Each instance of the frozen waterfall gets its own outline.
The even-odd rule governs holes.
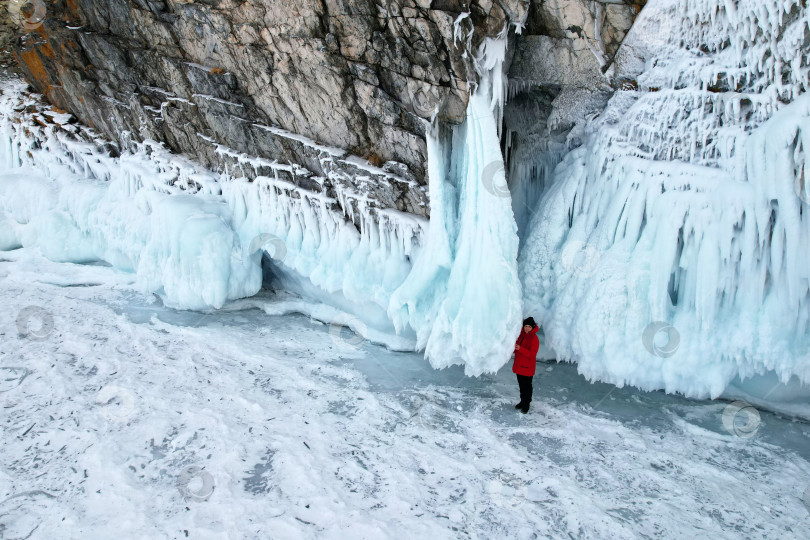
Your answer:
[[[810,27],[810,13],[799,0],[743,0],[736,2],[653,0],[645,7],[620,52],[618,75],[633,81],[615,95],[592,129],[587,143],[565,156],[534,214],[519,260],[527,308],[542,320],[548,343],[559,357],[577,362],[580,371],[589,378],[700,397],[720,395],[731,381],[773,372],[783,384],[793,377],[810,384],[810,200],[804,174],[806,149],[810,141],[810,107],[807,56],[798,55]]]
[[[501,144],[510,152],[508,129],[501,137],[504,104],[510,88],[505,76],[507,33],[485,39],[476,54],[467,50],[479,76],[471,85],[466,121],[458,127],[435,122],[427,132],[431,221],[395,210],[375,207],[344,184],[331,196],[284,180],[285,175],[310,174],[298,166],[239,156],[240,164],[257,172],[251,182],[238,170],[211,173],[149,141],[134,145],[114,159],[99,149],[106,143],[75,123],[57,131],[61,113],[39,109],[18,83],[5,82],[2,109],[3,164],[11,171],[0,177],[0,250],[35,245],[49,258],[62,261],[102,260],[137,275],[143,291],[158,293],[170,307],[209,310],[258,292],[269,268],[280,287],[331,305],[356,322],[348,326],[378,336],[399,334],[396,347],[423,349],[435,368],[462,363],[468,376],[496,371],[507,362],[522,315],[530,314],[543,324],[545,343],[559,359],[573,361],[589,379],[700,396],[720,396],[730,384],[762,375],[783,382],[810,384],[810,191],[804,172],[810,137],[810,68],[805,54],[810,14],[801,0],[650,0],[632,27],[607,75],[619,87],[603,112],[578,115],[577,138],[585,143],[572,151],[565,140],[549,139],[508,156],[513,193],[507,188]],[[288,133],[326,161],[338,159],[334,150]],[[82,129],[96,145],[69,138],[64,129]],[[325,179],[309,175],[312,186]]]

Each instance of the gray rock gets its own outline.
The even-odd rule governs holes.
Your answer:
[[[330,0],[319,2],[284,3],[267,0],[79,0],[49,4],[47,18],[35,31],[23,32],[13,45],[18,66],[32,86],[56,106],[74,113],[81,121],[124,147],[128,142],[155,139],[211,168],[242,171],[249,179],[261,174],[232,157],[243,155],[294,164],[301,169],[289,181],[312,186],[312,178],[326,178],[321,187],[329,192],[338,182],[359,193],[372,194],[374,205],[427,215],[425,129],[430,120],[458,125],[464,121],[469,89],[478,81],[471,57],[454,37],[454,22],[462,12],[471,12],[461,25],[470,32],[473,51],[487,37],[495,37],[505,26],[527,21],[523,34],[512,39],[513,62],[509,72],[513,91],[524,105],[538,95],[536,124],[524,128],[539,138],[538,124],[563,131],[576,123],[580,109],[567,113],[559,104],[584,99],[583,88],[602,99],[611,90],[610,64],[639,7],[632,2],[606,4],[587,0],[478,0],[468,3],[452,0]],[[352,161],[325,154],[318,144],[340,149]],[[216,148],[229,148],[226,156]]]

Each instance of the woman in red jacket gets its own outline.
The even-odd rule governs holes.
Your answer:
[[[530,403],[532,399],[532,379],[535,373],[536,365],[536,357],[539,347],[539,340],[537,336],[538,328],[533,318],[529,317],[523,321],[523,327],[520,335],[517,340],[515,347],[513,371],[517,376],[520,392],[520,402],[515,407],[525,414],[529,411]]]

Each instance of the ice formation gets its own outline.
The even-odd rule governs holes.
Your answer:
[[[376,207],[348,183],[332,177],[338,201],[283,180],[280,171],[295,175],[297,166],[269,162],[216,145],[216,153],[236,160],[238,167],[213,175],[147,141],[114,159],[47,126],[65,121],[58,112],[25,113],[13,103],[21,88],[7,92],[1,104],[4,176],[0,179],[0,249],[37,245],[48,258],[69,261],[103,260],[136,274],[144,290],[161,293],[170,306],[205,310],[255,293],[262,283],[262,256],[282,288],[326,302],[363,322],[352,327],[379,336],[395,330],[422,349],[436,368],[462,362],[468,375],[495,371],[507,361],[522,314],[529,313],[543,323],[547,342],[558,358],[575,361],[588,378],[698,396],[716,396],[756,375],[810,383],[810,259],[809,188],[804,175],[805,155],[810,139],[809,71],[805,45],[810,19],[801,0],[650,0],[631,30],[607,76],[624,83],[598,118],[585,106],[575,130],[585,145],[568,153],[568,141],[548,139],[530,161],[528,152],[511,157],[512,194],[506,186],[500,139],[504,103],[511,87],[505,79],[506,32],[469,54],[480,74],[462,126],[432,126],[428,136],[431,221]],[[321,160],[347,159],[345,152],[300,141],[321,154]],[[457,43],[470,45],[460,16],[455,25]],[[241,176],[248,166],[258,174],[252,182]],[[31,121],[36,114],[50,115],[48,122]],[[518,256],[518,224],[524,241]],[[550,130],[557,120],[553,112],[547,119]]]
[[[285,284],[300,292],[302,282],[324,296],[334,293],[355,311],[363,313],[374,325],[394,329],[384,316],[388,299],[407,274],[424,225],[423,219],[392,210],[371,209],[358,202],[361,233],[344,216],[328,207],[332,199],[273,177],[259,176],[252,183],[234,174],[217,174],[206,171],[152,143],[137,144],[117,158],[108,157],[102,149],[67,135],[70,130],[84,130],[92,139],[92,131],[67,123],[68,115],[44,110],[17,121],[27,105],[33,108],[37,102],[19,103],[25,84],[5,81],[2,103],[2,139],[6,141],[1,164],[9,173],[0,178],[0,250],[35,245],[52,260],[79,262],[105,260],[119,269],[135,272],[144,290],[161,293],[170,306],[185,309],[219,308],[227,301],[255,294],[262,285],[261,254],[267,251],[277,266],[276,277],[287,277]],[[252,163],[246,158],[245,166],[263,167],[269,163]],[[271,163],[274,170],[293,166]],[[357,196],[341,192],[342,197]]]
[[[0,127],[0,137],[6,142],[0,160],[5,171],[0,180],[0,249],[37,246],[46,257],[57,261],[80,262],[103,260],[122,270],[135,272],[143,290],[161,293],[168,305],[185,309],[203,309],[222,306],[227,300],[255,294],[261,286],[261,270],[257,262],[231,256],[241,245],[232,228],[230,208],[216,194],[216,183],[213,177],[180,158],[149,144],[142,144],[138,152],[115,159],[98,152],[91,144],[69,139],[46,123],[11,122],[15,100],[22,88],[12,83],[6,83],[2,106],[4,121]],[[201,188],[194,196],[184,191],[192,186]],[[59,113],[51,113],[53,123],[63,121]]]
[[[435,368],[463,362],[467,375],[497,371],[510,356],[521,321],[520,286],[516,264],[518,240],[499,144],[499,132],[505,96],[503,69],[506,41],[505,33],[497,39],[486,39],[477,59],[482,81],[469,101],[466,122],[460,126],[444,130],[437,128],[428,135],[431,221],[424,253],[415,263],[413,271],[391,299],[389,314],[399,329],[409,325],[417,330],[418,345]]]
[[[630,82],[613,97],[585,145],[564,157],[535,211],[519,258],[526,307],[544,324],[546,338],[558,357],[578,362],[580,372],[593,379],[677,392],[698,397],[719,396],[731,381],[772,373],[784,384],[794,377],[810,384],[810,199],[804,173],[806,149],[810,147],[810,104],[806,39],[810,25],[810,13],[800,0],[742,0],[738,2],[650,0],[631,31],[617,62],[617,74]]]
[[[239,166],[218,174],[202,171],[154,143],[134,144],[118,158],[106,157],[92,145],[67,136],[65,131],[81,129],[52,111],[25,114],[20,103],[22,87],[7,82],[2,102],[2,139],[7,142],[2,165],[13,173],[0,177],[1,249],[35,245],[52,260],[82,262],[102,259],[123,270],[135,272],[143,290],[160,293],[170,306],[186,309],[220,308],[227,301],[254,295],[262,285],[262,253],[269,255],[269,271],[279,287],[334,305],[339,309],[315,311],[341,314],[333,323],[348,325],[380,342],[385,331],[402,335],[388,340],[398,350],[415,337],[435,368],[463,363],[468,375],[496,371],[508,359],[521,317],[520,286],[516,265],[518,241],[499,148],[499,131],[506,89],[503,72],[506,44],[505,31],[500,38],[487,41],[476,59],[483,75],[481,84],[470,99],[466,124],[429,136],[432,221],[373,205],[359,192],[332,177],[338,202],[321,192],[307,190],[281,178],[278,171],[299,174],[295,167],[244,155],[209,140],[217,153],[233,159]],[[340,150],[310,144],[324,160],[347,159]],[[245,167],[253,167],[256,176],[251,182],[240,175]],[[357,159],[351,163],[360,170],[373,167]]]

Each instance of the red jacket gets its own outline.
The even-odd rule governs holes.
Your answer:
[[[536,334],[540,328],[536,325],[530,332],[526,333],[521,328],[521,333],[516,342],[520,348],[514,352],[514,362],[512,370],[515,374],[526,376],[534,376],[536,368],[536,356],[539,349],[539,340]]]

